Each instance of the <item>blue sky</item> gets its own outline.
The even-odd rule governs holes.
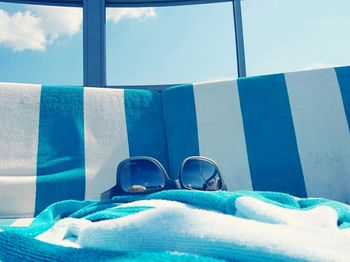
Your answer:
[[[228,3],[178,7],[166,7],[140,10],[118,9],[109,10],[107,24],[107,80],[109,85],[181,83],[236,77],[236,68],[233,29],[232,5]],[[350,35],[347,30],[350,26],[350,0],[335,0],[331,2],[324,0],[244,0],[242,4],[248,75],[255,75],[350,64]],[[24,5],[0,3],[0,81],[82,85],[82,44],[81,9],[54,9],[47,7],[36,7]]]

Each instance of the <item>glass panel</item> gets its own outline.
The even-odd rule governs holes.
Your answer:
[[[83,55],[82,32],[82,8],[76,8],[39,6],[31,5],[0,3],[0,82],[18,82],[48,84],[75,85],[82,85],[83,75]]]
[[[191,189],[210,191],[220,190],[222,186],[221,179],[216,166],[206,160],[190,159],[185,162],[183,166],[181,174],[180,173],[182,183],[184,187]]]
[[[165,185],[165,178],[162,170],[154,163],[152,161],[139,159],[141,160],[133,160],[127,161],[118,169],[120,178],[121,186],[123,191],[131,193],[145,193],[157,191],[163,189]]]
[[[232,3],[222,3],[218,4],[198,5],[190,6],[128,9],[124,8],[107,8],[107,85],[133,85],[156,84],[190,83],[200,81],[236,77],[236,66],[233,19]]]
[[[350,34],[348,34],[350,23],[350,1],[346,0],[336,0],[332,1],[322,0],[310,0],[306,1],[300,0],[247,0],[242,2],[242,6],[248,75],[254,75],[329,67],[350,64],[350,54],[349,50],[350,42]]]

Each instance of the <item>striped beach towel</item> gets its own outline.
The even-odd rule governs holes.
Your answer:
[[[0,218],[32,217],[51,204],[57,201],[67,199],[99,199],[101,193],[115,184],[116,180],[116,166],[122,160],[131,156],[144,155],[153,156],[162,162],[164,166],[168,167],[167,152],[161,106],[161,98],[159,93],[148,91],[143,91],[91,88],[0,83],[0,199]]]
[[[167,137],[171,172],[177,172],[184,158],[191,155],[203,155],[214,159],[218,164],[229,190],[263,190],[284,192],[301,197],[323,197],[350,203],[350,67],[335,68],[244,78],[236,80],[206,82],[169,88],[162,93],[164,117]]]

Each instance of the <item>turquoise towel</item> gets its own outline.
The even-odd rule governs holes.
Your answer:
[[[28,237],[19,234],[8,232],[0,232],[0,259],[3,261],[63,261],[69,262],[74,261],[94,262],[99,261],[120,261],[124,262],[129,261],[136,261],[142,258],[142,261],[168,261],[209,262],[220,261],[214,258],[185,254],[173,254],[166,252],[117,252],[94,249],[89,248],[79,249],[59,246],[50,244]]]
[[[185,220],[181,221],[174,219],[174,225],[181,222],[183,231],[186,236],[191,228],[186,228],[186,219],[201,218],[194,214],[208,214],[218,219],[233,220],[244,225],[256,225],[263,228],[280,229],[295,229],[301,232],[326,228],[327,232],[350,232],[350,207],[339,202],[322,199],[300,199],[283,193],[242,191],[232,192],[203,192],[179,190],[161,192],[146,196],[128,196],[116,197],[112,200],[106,201],[77,201],[71,200],[59,202],[50,206],[40,214],[28,228],[17,228],[1,227],[5,231],[0,234],[0,259],[18,258],[17,250],[22,250],[21,256],[31,258],[32,255],[40,258],[51,257],[55,253],[54,259],[63,259],[67,256],[76,260],[83,259],[90,250],[94,250],[107,239],[108,228],[98,227],[98,225],[114,226],[113,222],[124,221],[132,221],[136,216],[140,218],[151,219],[150,211],[157,215],[159,224],[164,224],[165,218],[156,214],[158,206],[153,203],[168,203],[165,201],[176,201],[174,207],[163,207],[163,214],[173,214]],[[145,242],[135,239],[130,243],[123,242],[129,249],[103,250],[104,246],[98,248],[99,252],[89,257],[101,260],[117,257],[121,259],[134,259],[162,257],[166,259],[192,259],[192,255],[197,255],[198,259],[210,258],[225,259],[238,259],[248,261],[253,261],[257,259],[272,259],[289,261],[301,259],[308,260],[319,260],[317,253],[313,256],[296,253],[284,254],[272,249],[267,245],[248,246],[238,242],[245,237],[242,233],[231,246],[222,246],[226,242],[218,241],[210,244],[204,243],[195,245],[191,242],[177,242],[175,250],[171,239],[164,238],[164,249],[157,250],[157,246],[152,245],[152,238]],[[50,234],[57,231],[58,225],[66,223],[67,228],[72,227],[71,220],[78,224],[84,221],[80,237],[80,248],[63,247],[49,244],[33,239],[37,237],[44,241],[50,242]],[[104,229],[107,233],[95,241],[90,237],[83,238],[84,233],[88,237],[88,233],[100,234]],[[123,236],[123,230],[117,234],[113,230],[111,235],[117,243]],[[188,255],[168,253],[166,251],[179,251]],[[159,230],[155,222],[154,232],[158,234]],[[232,228],[227,226],[227,231],[239,225],[232,223]],[[169,234],[177,233],[175,229],[169,230]],[[187,236],[195,239],[199,236]],[[259,233],[254,238],[259,239]],[[139,247],[133,250],[129,247]],[[235,252],[231,251],[234,245]],[[325,250],[319,250],[320,254]]]

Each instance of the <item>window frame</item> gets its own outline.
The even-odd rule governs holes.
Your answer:
[[[74,7],[79,7],[83,8],[83,82],[84,86],[102,87],[107,87],[106,78],[106,7],[148,7],[171,6],[188,5],[205,4],[225,2],[232,2],[235,42],[238,77],[246,77],[246,67],[244,46],[243,27],[241,7],[241,0],[0,0],[0,2],[7,2],[25,4],[44,5]],[[143,86],[129,86],[129,88],[157,90],[158,91],[173,85],[147,85]],[[115,86],[107,86],[110,87],[119,88]]]

